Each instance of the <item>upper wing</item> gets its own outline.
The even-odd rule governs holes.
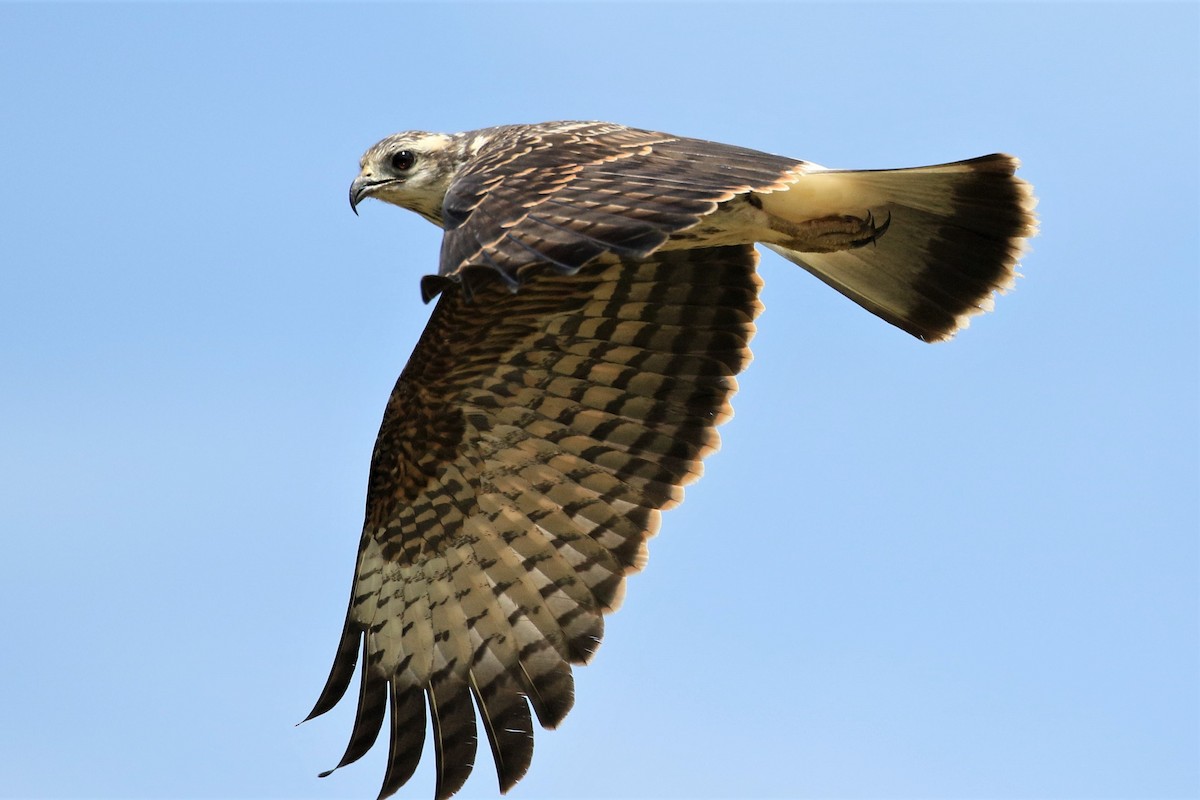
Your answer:
[[[750,245],[664,252],[645,260],[601,259],[572,275],[534,270],[514,295],[498,281],[482,282],[472,303],[456,285],[447,288],[389,401],[373,456],[365,522],[348,616],[330,679],[309,718],[329,710],[344,695],[363,649],[357,719],[341,766],[359,758],[373,745],[391,705],[391,742],[381,798],[397,790],[416,769],[424,739],[426,699],[431,716],[437,765],[436,798],[450,797],[471,772],[476,747],[475,704],[492,749],[503,791],[524,775],[533,753],[530,704],[544,728],[557,726],[574,702],[570,664],[587,662],[600,641],[604,613],[619,606],[626,576],[645,564],[647,538],[657,530],[661,510],[681,502],[683,485],[700,476],[700,459],[719,445],[715,426],[728,417],[737,374],[750,359],[748,345],[759,309],[755,251]]]
[[[501,127],[494,130],[450,186],[443,204],[444,235],[439,273],[470,279],[473,269],[497,273],[514,288],[522,268],[540,261],[568,274],[605,252],[626,257],[643,257],[660,247],[670,235],[691,227],[722,202],[744,192],[780,189],[805,170],[805,162],[729,145],[630,128],[610,123],[550,123]]]

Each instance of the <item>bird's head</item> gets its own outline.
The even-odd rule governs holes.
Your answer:
[[[442,204],[448,187],[459,164],[456,136],[420,131],[408,131],[387,137],[367,150],[360,161],[360,172],[351,185],[349,195],[351,207],[356,211],[357,205],[365,198],[372,197],[416,212],[438,225],[442,225]]]

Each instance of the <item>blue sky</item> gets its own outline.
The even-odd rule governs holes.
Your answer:
[[[419,218],[370,202],[351,215],[345,193],[364,148],[397,129],[460,130],[510,122],[591,117],[736,143],[845,168],[899,167],[1012,151],[1039,192],[1042,227],[1017,288],[950,345],[926,346],[887,326],[772,254],[763,258],[766,309],[721,452],[665,523],[592,665],[577,672],[577,706],[558,732],[539,732],[532,770],[511,797],[1147,798],[1200,796],[1198,237],[1198,7],[1192,4],[494,5],[0,5],[0,529],[5,553],[0,562],[0,796],[61,798],[374,797],[383,771],[382,750],[322,781],[348,736],[354,704],[297,728],[323,684],[342,623],[358,538],[369,453],[387,395],[426,320],[416,281],[436,267],[438,232]],[[461,797],[496,796],[487,749]],[[432,796],[431,754],[401,797]]]

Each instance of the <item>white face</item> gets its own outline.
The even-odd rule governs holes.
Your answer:
[[[388,137],[367,150],[360,162],[360,173],[351,186],[351,203],[353,208],[363,199],[371,197],[415,211],[436,224],[441,224],[441,211],[443,199],[453,173],[451,136],[412,131]]]

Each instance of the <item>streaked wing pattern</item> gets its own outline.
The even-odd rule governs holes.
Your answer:
[[[429,710],[437,764],[437,798],[447,798],[461,787],[472,769],[476,748],[476,710],[493,753],[503,791],[525,774],[534,748],[531,708],[543,727],[556,727],[574,703],[571,664],[586,663],[601,639],[604,614],[621,604],[625,576],[645,565],[647,540],[658,528],[660,511],[681,502],[683,486],[700,476],[700,460],[719,445],[715,426],[728,418],[736,374],[746,365],[759,304],[756,251],[747,245],[659,252],[646,259],[602,257],[567,274],[546,266],[523,269],[521,290],[512,294],[500,280],[475,281],[471,300],[460,285],[447,281],[431,319],[388,404],[372,460],[366,519],[348,616],[330,678],[309,718],[332,708],[352,682],[361,651],[359,708],[342,766],[361,757],[375,741],[391,706],[388,766],[380,797],[391,794],[411,777],[421,753]],[[478,190],[478,208],[502,217],[523,206],[497,184]],[[652,208],[648,231],[673,222],[684,213]],[[491,236],[483,225],[460,228],[472,237]],[[552,258],[577,258],[577,251],[550,249]],[[598,210],[587,231],[605,230]],[[528,217],[509,234],[526,236]]]
[[[716,446],[759,310],[754,242],[763,243],[883,319],[928,342],[949,339],[1016,279],[1015,265],[1037,224],[1032,187],[1014,175],[1019,162],[1006,154],[903,170],[836,170],[743,148],[598,122],[550,122],[445,134],[408,130],[383,139],[365,153],[349,193],[352,208],[369,196],[415,211],[445,230],[438,273],[421,281],[425,299],[442,295],[387,407],[373,456],[366,515],[349,612],[331,675],[310,717],[331,709],[359,672],[359,708],[341,766],[359,758],[376,742],[390,707],[388,764],[380,797],[404,785],[417,767],[430,720],[439,800],[456,793],[472,770],[482,724],[504,791],[520,780],[532,760],[534,715],[545,728],[559,724],[574,703],[571,665],[589,661],[603,634],[603,615],[620,605],[627,575],[645,565],[647,539]]]
[[[553,126],[511,126],[498,128],[449,187],[443,207],[445,229],[439,274],[462,276],[471,287],[473,272],[497,273],[512,286],[517,286],[519,270],[540,261],[568,274],[605,251],[629,258],[643,257],[735,195],[781,188],[806,168],[805,162],[718,143],[678,137],[606,123],[566,123]]]

